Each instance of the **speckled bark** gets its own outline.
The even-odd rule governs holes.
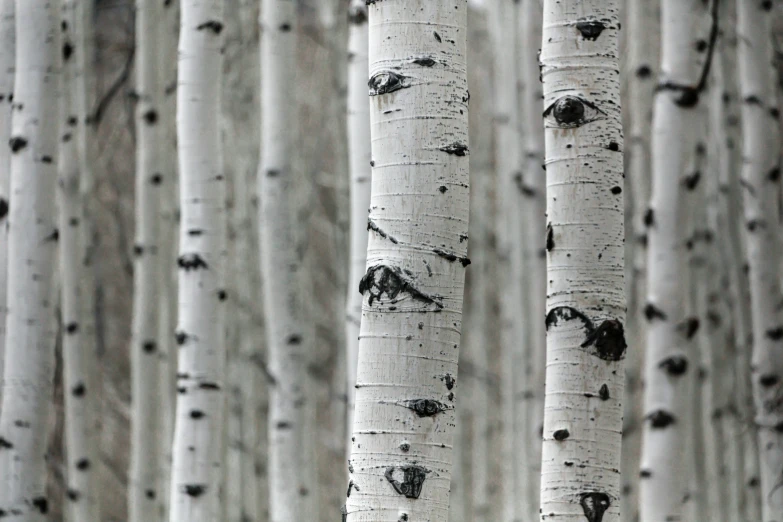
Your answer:
[[[8,245],[7,241],[8,227],[7,220],[9,208],[10,171],[11,149],[5,145],[11,137],[11,121],[14,79],[15,39],[14,0],[1,0],[0,5],[0,372],[2,372],[4,361],[4,354],[6,319],[6,304]]]
[[[348,522],[446,521],[448,513],[457,383],[457,364],[460,339],[464,273],[470,261],[466,256],[468,233],[468,101],[466,59],[467,1],[373,2],[369,7],[370,105],[373,169],[370,223],[376,225],[369,238],[367,269],[359,288],[364,296],[357,377],[356,407],[346,512]]]
[[[590,522],[615,522],[620,520],[620,450],[623,402],[625,343],[624,328],[625,317],[622,129],[619,96],[620,86],[617,41],[620,27],[618,1],[564,1],[548,0],[544,2],[543,40],[541,58],[544,89],[547,193],[547,360],[541,488],[541,521],[567,521],[586,518]]]

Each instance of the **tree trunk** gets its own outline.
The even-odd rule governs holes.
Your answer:
[[[617,41],[619,29],[617,1],[544,1],[543,44],[541,57],[544,92],[544,118],[546,145],[548,286],[547,305],[547,360],[541,490],[541,520],[571,520],[584,516],[591,522],[615,522],[620,520],[620,455],[623,403],[625,342],[624,231],[622,129],[619,96],[620,91]]]
[[[758,430],[762,516],[761,520],[775,520],[783,511],[783,491],[780,482],[783,471],[783,372],[783,329],[780,308],[780,258],[779,187],[780,171],[778,151],[777,109],[774,89],[770,35],[771,2],[749,2],[737,1],[739,74],[742,103],[743,164],[742,173],[744,213],[747,236],[753,334],[752,371],[752,386],[756,410],[755,422]]]
[[[358,361],[359,333],[362,311],[362,297],[357,288],[360,281],[366,270],[368,234],[367,218],[370,204],[371,165],[369,104],[367,98],[367,81],[369,77],[367,9],[364,0],[353,0],[349,11],[350,33],[349,39],[348,118],[348,138],[351,180],[350,187],[351,210],[350,239],[350,272],[348,290],[346,318],[348,412],[347,417],[348,433],[352,430],[355,404],[356,367]]]
[[[58,169],[59,203],[59,218],[61,313],[64,334],[62,342],[64,375],[63,380],[65,408],[65,438],[67,461],[67,521],[99,522],[99,491],[96,487],[96,470],[79,467],[82,462],[97,462],[98,444],[96,417],[97,381],[96,376],[94,336],[84,335],[83,327],[91,312],[82,306],[82,294],[89,289],[83,285],[85,269],[82,264],[84,249],[81,227],[82,207],[80,184],[88,162],[83,156],[86,152],[84,127],[86,123],[85,73],[84,1],[64,1],[62,15],[63,60],[63,74],[60,111],[63,133],[60,144]]]
[[[14,8],[14,0],[0,0],[0,179],[0,375],[3,370],[6,320],[6,303],[8,248],[8,224],[11,154],[11,149],[6,145],[11,136],[12,103],[13,97],[15,49]]]
[[[687,285],[681,284],[687,269],[685,262],[685,240],[682,231],[684,192],[698,183],[698,174],[687,170],[694,147],[700,119],[695,116],[709,68],[714,42],[706,38],[710,6],[699,0],[662,0],[661,75],[655,99],[655,111],[652,135],[652,199],[644,217],[648,232],[648,299],[643,312],[648,322],[645,373],[644,425],[641,469],[640,506],[642,522],[662,522],[669,517],[681,518],[687,490],[685,444],[688,423],[696,421],[687,415],[688,380],[693,373],[688,351],[699,325],[697,317],[687,317],[685,306]]]
[[[58,234],[55,204],[58,146],[58,87],[60,72],[60,15],[58,2],[23,0],[16,2],[16,68],[11,136],[9,143],[12,152],[10,193],[13,204],[10,208],[8,235],[8,307],[0,432],[0,475],[4,481],[0,509],[10,514],[9,521],[41,522],[45,520],[49,504],[45,490],[48,423],[52,406],[52,383],[54,367],[53,289],[52,276],[54,269]],[[92,462],[81,462],[82,469],[89,468]]]
[[[163,180],[162,144],[163,126],[160,120],[163,91],[160,61],[162,42],[162,28],[163,4],[155,0],[138,0],[136,4],[137,87],[136,126],[137,130],[135,216],[133,319],[130,351],[132,380],[131,446],[128,507],[130,522],[141,522],[157,520],[159,505],[157,496],[165,494],[157,489],[160,483],[160,461],[163,457],[158,432],[162,427],[162,412],[160,406],[160,360],[158,352],[158,291],[160,266],[159,255],[159,205]]]
[[[227,295],[223,285],[225,254],[225,189],[219,128],[222,57],[223,3],[219,0],[186,0],[182,2],[177,99],[177,126],[181,207],[179,273],[179,314],[176,338],[179,348],[177,413],[175,423],[170,512],[170,522],[208,522],[220,518],[220,497],[224,395],[224,307]]]
[[[439,0],[413,3],[375,2],[369,6],[370,105],[373,172],[367,271],[359,286],[364,297],[360,342],[347,515],[347,522],[376,522],[394,520],[447,521],[455,415],[454,404],[464,282],[467,246],[469,193],[466,46],[467,1],[453,2]]]

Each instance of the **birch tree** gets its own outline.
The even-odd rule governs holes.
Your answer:
[[[641,522],[655,522],[682,516],[686,487],[684,444],[687,424],[696,420],[687,416],[687,387],[692,365],[687,351],[700,324],[696,318],[688,317],[684,305],[687,285],[682,284],[687,268],[685,264],[685,239],[682,234],[684,192],[698,182],[686,168],[695,146],[693,137],[699,134],[700,119],[695,116],[706,81],[716,35],[716,18],[712,17],[712,32],[706,31],[712,7],[697,0],[662,0],[661,68],[658,89],[656,93],[652,137],[652,197],[644,218],[648,231],[648,296],[644,311],[648,323],[644,378],[645,382],[644,419],[640,493]]]
[[[438,0],[423,2],[373,2],[369,6],[370,106],[373,172],[367,269],[358,289],[364,295],[357,378],[356,404],[346,515],[347,522],[398,520],[446,521],[448,514],[458,354],[468,233],[468,103],[466,51],[467,1],[449,2]]]
[[[348,139],[351,181],[350,188],[351,213],[350,224],[350,271],[347,302],[346,318],[348,415],[348,433],[352,429],[359,341],[359,332],[362,310],[362,295],[355,289],[365,272],[366,266],[368,234],[367,218],[370,202],[371,161],[369,105],[367,99],[367,80],[369,76],[367,7],[364,0],[353,0],[350,5],[349,14],[348,115]]]
[[[0,417],[0,474],[4,483],[0,509],[12,516],[8,519],[29,522],[44,522],[49,509],[49,500],[46,495],[46,465],[48,422],[51,409],[54,362],[53,287],[52,281],[58,236],[55,204],[58,146],[58,88],[60,72],[60,16],[58,3],[41,0],[20,0],[15,4],[16,58],[11,138],[8,143],[11,153],[10,209],[8,223],[8,314],[6,318],[6,340],[2,387],[2,413]],[[82,462],[82,468],[90,468],[91,462]]]
[[[154,521],[158,510],[158,488],[161,456],[158,431],[162,428],[160,402],[160,360],[157,353],[158,319],[157,301],[160,265],[158,252],[159,244],[158,234],[160,191],[163,180],[162,166],[162,127],[160,120],[162,94],[161,68],[158,62],[162,45],[161,22],[163,14],[163,3],[153,0],[138,0],[136,4],[137,89],[136,126],[138,138],[136,154],[136,205],[135,220],[133,318],[131,346],[130,350],[132,378],[131,448],[128,505],[130,522]]]
[[[737,1],[738,54],[742,115],[743,166],[742,171],[744,214],[747,238],[753,336],[753,347],[751,367],[759,450],[762,520],[773,520],[783,512],[783,489],[780,482],[783,471],[783,403],[783,329],[780,308],[780,254],[779,191],[780,169],[778,151],[777,107],[775,98],[770,29],[772,2],[758,1]]]
[[[0,179],[0,372],[2,372],[4,355],[6,311],[7,261],[8,246],[7,241],[7,220],[9,208],[9,194],[11,149],[5,145],[11,137],[11,127],[14,73],[15,46],[14,11],[14,0],[1,0],[0,5]]]
[[[82,156],[86,151],[78,128],[86,126],[84,69],[85,61],[83,55],[86,51],[81,35],[84,28],[84,1],[64,1],[62,10],[63,68],[60,110],[62,134],[60,142],[58,173],[59,199],[59,252],[61,288],[61,321],[64,326],[62,343],[65,397],[65,436],[67,463],[67,519],[72,521],[99,522],[99,497],[94,469],[83,467],[82,462],[97,462],[96,404],[94,347],[82,329],[85,317],[91,312],[82,307],[84,272],[81,262],[83,253],[81,186],[82,169],[87,165]]]
[[[617,1],[545,0],[541,60],[544,91],[547,193],[547,360],[541,488],[541,520],[571,520],[583,516],[590,522],[615,522],[620,520],[620,454],[623,402],[625,342],[624,231],[622,129],[619,96],[620,87],[617,42],[619,27]]]
[[[181,216],[179,246],[179,313],[176,339],[179,346],[178,391],[174,437],[170,511],[170,522],[209,522],[220,518],[220,497],[224,395],[223,391],[225,359],[224,304],[228,295],[223,287],[225,236],[225,190],[219,128],[222,57],[223,3],[219,0],[184,0],[181,6],[177,100],[177,126]]]

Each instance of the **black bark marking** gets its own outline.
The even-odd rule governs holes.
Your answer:
[[[72,334],[76,333],[79,329],[79,325],[75,322],[71,322],[66,325],[65,329],[67,334]]]
[[[190,418],[197,420],[204,418],[206,415],[203,411],[199,410],[191,410],[189,413]]]
[[[676,420],[672,414],[666,411],[662,410],[657,410],[646,416],[646,420],[649,420],[653,429],[663,429],[668,427],[676,422]]]
[[[638,78],[643,79],[647,78],[651,76],[652,72],[651,68],[647,65],[642,65],[637,68],[636,74]]]
[[[77,461],[76,464],[77,469],[81,471],[85,471],[89,469],[91,465],[90,461],[86,458],[82,458]]]
[[[0,450],[5,449],[11,449],[14,447],[12,443],[2,437],[0,437]]]
[[[768,338],[774,341],[778,341],[783,339],[783,326],[779,326],[772,329],[766,330],[765,334]]]
[[[697,171],[689,175],[687,175],[683,178],[682,182],[684,186],[687,190],[691,191],[695,189],[699,182],[701,177],[701,172]]]
[[[644,225],[649,228],[650,227],[654,226],[655,220],[654,215],[654,211],[652,208],[648,208],[645,213],[643,219]]]
[[[220,301],[225,301],[227,298],[227,291],[223,289],[219,289],[217,293],[217,296]]]
[[[410,87],[410,83],[408,82],[408,78],[392,71],[383,71],[375,74],[370,78],[368,83],[369,89],[369,96],[376,96],[391,93],[406,88]]]
[[[546,249],[548,252],[553,250],[555,246],[553,228],[551,223],[548,223],[546,230]]]
[[[648,469],[642,469],[640,472],[640,478],[648,478],[652,477],[652,471]]]
[[[607,384],[603,384],[599,391],[599,398],[604,401],[609,400],[610,396],[609,390]]]
[[[604,23],[598,20],[590,20],[584,21],[577,22],[576,27],[584,39],[592,41],[596,41],[606,27]]]
[[[615,195],[620,195],[618,194],[622,193],[622,188],[619,186],[615,186],[610,189],[611,193]]]
[[[154,125],[157,123],[158,119],[158,113],[154,109],[150,109],[152,110],[149,110],[143,114],[143,118],[146,124],[150,125]]]
[[[452,390],[456,382],[452,375],[447,373],[444,379],[446,386],[448,390]]]
[[[141,245],[134,245],[133,249],[133,253],[135,257],[141,256],[144,252],[144,247]]]
[[[616,152],[619,151],[619,145],[617,142],[613,141],[611,141],[608,146],[608,150]]]
[[[209,269],[208,265],[204,259],[200,255],[196,253],[190,254],[184,254],[178,258],[178,266],[186,271],[204,269]]]
[[[413,280],[398,267],[391,267],[384,265],[376,265],[369,268],[360,282],[359,291],[362,295],[369,291],[369,303],[370,307],[375,300],[381,301],[383,293],[391,300],[396,300],[400,294],[408,294],[413,300],[417,300],[427,304],[434,304],[439,310],[444,308],[441,296],[424,293],[416,288]]]
[[[31,504],[42,514],[48,514],[48,500],[44,497],[37,497],[32,499]]]
[[[367,16],[367,11],[365,6],[355,6],[350,9],[348,17],[350,24],[359,25],[366,23],[368,19]]]
[[[767,374],[760,377],[759,382],[763,387],[770,387],[774,386],[778,384],[780,379],[777,375],[771,374]]]
[[[353,480],[350,480],[348,486],[347,492],[346,494],[346,498],[349,498],[351,494],[351,492],[354,486],[354,484]],[[358,487],[357,490],[358,492]]]
[[[765,11],[771,11],[773,4],[772,0],[763,0],[761,3],[761,9]]]
[[[659,363],[659,368],[665,370],[667,374],[674,377],[678,377],[684,375],[688,369],[688,360],[681,356],[672,356]]]
[[[285,421],[280,421],[276,423],[276,428],[280,430],[285,430],[292,429],[293,426],[292,423]]]
[[[411,499],[418,499],[421,493],[426,476],[429,471],[423,467],[415,465],[409,465],[399,467],[391,466],[386,469],[385,473],[385,477],[397,493]],[[403,482],[394,479],[393,474],[397,469],[403,473]]]
[[[156,498],[156,492],[150,489],[146,489],[148,490],[145,490],[145,494],[146,498],[152,500]]]
[[[572,307],[564,306],[556,307],[549,311],[545,319],[546,331],[552,326],[556,326],[560,320],[567,321],[576,318],[580,319],[583,323],[588,336],[593,330],[593,323],[586,315]]]
[[[302,336],[298,334],[292,334],[287,337],[286,342],[289,345],[300,345],[302,341]]]
[[[175,337],[176,343],[180,346],[184,345],[187,341],[189,337],[188,334],[183,331],[179,331],[175,332]]]
[[[9,139],[9,145],[11,149],[12,153],[16,153],[20,151],[25,148],[28,144],[28,140],[23,137],[17,136]]]
[[[428,56],[424,57],[415,58],[412,63],[425,67],[433,67],[437,62],[431,57]]]
[[[45,155],[41,157],[41,162],[45,164],[51,164],[53,163],[53,159],[52,157],[48,155]]]
[[[576,128],[602,118],[606,114],[594,104],[582,98],[575,96],[566,95],[554,101],[543,113],[545,119],[551,114],[554,118],[557,127],[565,129],[570,128]]]
[[[780,178],[780,168],[776,167],[775,167],[768,173],[767,178],[770,182],[777,182]]]
[[[436,40],[440,43],[442,43],[442,39],[441,37],[437,32],[433,32],[433,35]]]
[[[163,177],[160,173],[154,173],[150,178],[150,183],[153,185],[159,185],[162,183]]]
[[[606,493],[600,492],[591,492],[589,493],[582,493],[580,496],[580,503],[588,522],[602,522],[604,514],[611,504],[611,499]]]
[[[621,322],[613,319],[609,319],[604,321],[596,328],[588,333],[586,340],[582,343],[581,347],[584,348],[594,345],[596,352],[590,352],[603,360],[610,361],[620,361],[624,356],[627,346],[624,334],[624,328]]]
[[[289,32],[293,29],[292,28],[291,24],[288,23],[284,23],[279,26],[279,30],[282,32]]]
[[[439,248],[434,248],[433,252],[451,262],[459,261],[464,268],[471,264],[471,260],[467,257],[460,257],[453,253]]]
[[[557,441],[561,441],[565,440],[570,436],[570,432],[566,429],[560,429],[553,432],[553,438]]]
[[[438,149],[448,154],[463,157],[468,155],[469,151],[467,145],[459,142],[455,142],[453,143],[442,147]]]
[[[203,382],[199,383],[198,388],[207,391],[219,391],[221,390],[221,386],[219,384],[211,382]]]
[[[376,233],[381,236],[381,237],[390,241],[394,244],[398,244],[398,240],[384,231],[374,222],[373,222],[371,218],[368,218],[367,230],[372,231]]]
[[[62,56],[64,61],[68,61],[73,54],[74,50],[75,50],[74,45],[70,42],[65,42],[62,47]]]
[[[215,20],[211,20],[198,25],[196,29],[200,31],[205,29],[211,31],[217,35],[221,33],[223,29],[223,23]]]
[[[84,384],[80,382],[73,386],[71,391],[73,396],[76,397],[80,397],[84,396],[86,392],[86,388]]]
[[[689,340],[697,333],[700,327],[700,320],[695,317],[689,317],[677,326],[678,331],[683,334],[686,339]]]
[[[53,242],[57,242],[59,239],[59,231],[58,229],[54,229],[54,231],[47,236],[45,237],[45,241]]]
[[[70,501],[74,502],[78,501],[81,495],[79,491],[72,489],[69,488],[66,493],[67,497]]]
[[[204,494],[207,488],[206,485],[198,484],[188,484],[183,486],[183,492],[189,496],[196,498]]]
[[[661,310],[651,303],[647,303],[644,308],[644,314],[647,320],[651,322],[656,319],[663,320],[667,320],[667,315]]]
[[[405,401],[405,407],[412,410],[420,417],[432,417],[448,409],[446,405],[435,400],[429,399],[417,399],[413,400]]]
[[[406,440],[399,445],[399,449],[403,452],[407,452],[409,451],[411,446],[410,445]]]
[[[3,198],[0,197],[0,220],[4,219],[7,215],[9,210],[9,205],[7,200]]]
[[[156,342],[151,340],[146,340],[148,341],[143,342],[142,347],[144,353],[150,354],[155,352],[156,350]]]

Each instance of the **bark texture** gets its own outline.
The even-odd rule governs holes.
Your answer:
[[[0,5],[0,373],[3,369],[5,336],[8,245],[7,241],[9,201],[11,153],[10,147],[6,146],[11,135],[12,106],[14,82],[15,38],[14,0],[1,0]]]
[[[208,522],[221,518],[220,497],[224,395],[225,340],[224,311],[227,293],[223,285],[225,256],[225,185],[219,128],[223,36],[223,3],[219,0],[187,0],[182,2],[177,97],[177,127],[181,207],[179,271],[179,313],[176,339],[179,346],[178,382],[171,488],[170,522]]]
[[[620,520],[620,449],[622,426],[625,342],[624,327],[625,318],[622,127],[619,100],[619,67],[618,60],[619,6],[617,1],[549,1],[544,2],[543,41],[541,57],[544,90],[547,193],[547,361],[541,489],[541,520],[567,521],[585,518],[590,522],[615,522]]]
[[[58,92],[61,64],[59,3],[47,1],[18,0],[16,4],[16,68],[11,137],[8,143],[12,154],[10,192],[14,204],[10,207],[8,237],[8,314],[6,318],[6,346],[0,426],[0,476],[3,482],[0,509],[9,514],[8,521],[42,522],[48,518],[49,502],[45,492],[48,423],[51,410],[55,342],[52,275],[54,271],[58,236],[55,206],[59,129]]]
[[[347,522],[372,522],[410,520],[446,521],[448,514],[460,331],[468,232],[468,101],[466,59],[467,1],[435,1],[421,2],[375,2],[369,5],[370,37],[370,74],[369,83],[373,171],[367,270],[358,288],[364,296],[358,365],[356,403],[346,516]]]

